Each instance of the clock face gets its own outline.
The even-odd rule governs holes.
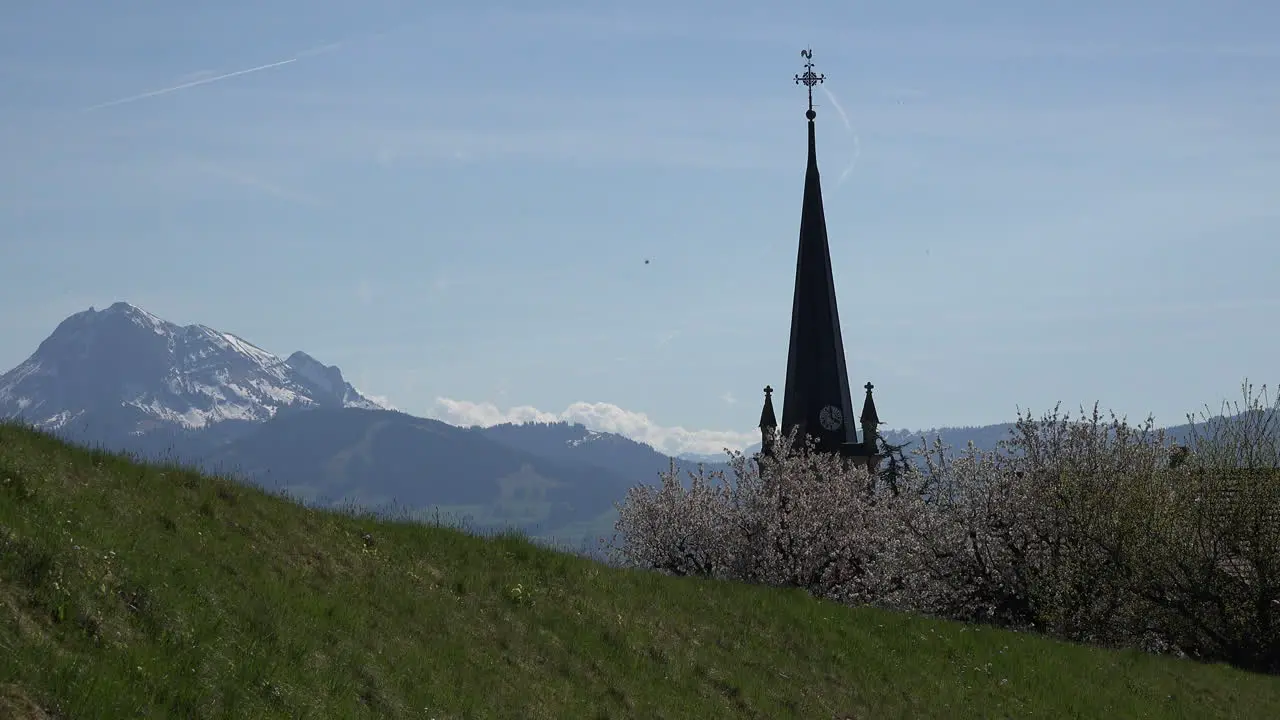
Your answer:
[[[843,420],[841,409],[833,405],[829,405],[820,410],[819,421],[823,428],[829,431],[836,431],[842,426]]]

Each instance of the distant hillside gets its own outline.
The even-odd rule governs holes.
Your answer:
[[[350,718],[459,720],[463,718],[690,718],[1151,718],[1280,718],[1280,682],[1223,666],[1073,645],[1039,637],[817,601],[802,592],[612,568],[507,536],[485,539],[446,529],[310,510],[252,488],[170,467],[141,465],[104,453],[72,448],[43,434],[0,423],[0,717],[27,720],[58,718]],[[434,426],[383,417],[388,423],[369,440],[370,446],[404,436],[427,442]],[[349,438],[371,426],[351,414],[353,427],[325,437],[358,455]]]
[[[357,504],[374,509],[394,504],[398,511],[426,514],[437,508],[448,513],[469,516],[475,524],[511,526],[544,535],[568,524],[592,521],[610,511],[632,481],[605,468],[540,456],[493,440],[487,434],[397,412],[348,408],[283,415],[226,444],[202,459],[203,468],[220,468],[251,479],[269,489],[281,489],[302,500],[325,505]]]
[[[909,443],[908,450],[920,447],[922,435],[926,443],[931,443],[935,437],[939,438],[956,452],[962,452],[971,441],[978,450],[993,451],[1001,441],[1009,440],[1016,423],[1001,423],[992,425],[971,427],[948,427],[919,431],[887,430],[882,433],[889,442],[896,444]],[[1189,440],[1193,426],[1188,422],[1164,428],[1166,441],[1184,443]],[[1205,432],[1204,423],[1198,418],[1196,424],[1201,433]]]
[[[659,452],[649,445],[615,434],[589,430],[581,424],[557,423],[504,424],[472,430],[497,442],[554,460],[584,464],[607,469],[636,482],[651,483],[657,482],[659,473],[669,470],[672,458]],[[698,462],[675,457],[676,468],[682,472],[696,470]],[[727,469],[726,455],[722,454],[707,464],[709,469]]]
[[[896,445],[907,444],[906,452],[921,447],[922,437],[925,444],[931,444],[935,438],[940,438],[942,442],[957,451],[963,451],[971,441],[977,449],[985,451],[994,450],[1000,441],[1009,439],[1014,423],[1001,423],[984,426],[947,427],[913,431],[903,430],[882,430],[881,433],[887,441]]]
[[[921,447],[922,437],[926,444],[931,444],[936,437],[955,452],[962,452],[971,441],[977,450],[994,451],[999,442],[1010,439],[1015,423],[1010,422],[981,426],[966,426],[933,428],[925,430],[882,429],[881,433],[887,441],[896,445],[906,445],[906,452]],[[1165,428],[1167,438],[1172,441],[1185,442],[1189,436],[1192,425],[1185,423]],[[685,454],[680,457],[691,464],[699,462],[723,463],[726,455],[722,454]],[[749,455],[760,450],[757,442],[743,451]]]

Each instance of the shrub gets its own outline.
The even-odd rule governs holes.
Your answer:
[[[680,575],[698,575],[801,589],[828,599],[1041,631],[1073,640],[1188,654],[1268,671],[1280,671],[1280,550],[1276,530],[1280,516],[1279,448],[1273,407],[1244,384],[1245,408],[1194,423],[1187,453],[1172,447],[1150,418],[1138,427],[1112,414],[1105,422],[1097,407],[1076,421],[1056,407],[1038,420],[1021,412],[1009,438],[989,453],[970,447],[957,454],[937,440],[914,451],[911,463],[895,463],[871,478],[864,467],[783,439],[773,455],[749,457],[730,452],[731,474],[691,472],[689,489],[682,487],[674,465],[657,486],[632,487],[619,509],[613,555],[624,564]]]

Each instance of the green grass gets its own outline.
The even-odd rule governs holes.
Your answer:
[[[140,465],[110,454],[77,449],[13,425],[0,425],[0,717],[467,718],[893,718],[1038,717],[1067,718],[1280,717],[1280,680],[1193,662],[1077,646],[1021,634],[816,601],[803,593],[610,568],[513,537],[481,538],[455,530],[312,510],[246,486],[170,467]]]

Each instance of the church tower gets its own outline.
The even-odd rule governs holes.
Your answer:
[[[871,396],[872,384],[865,384],[866,396],[861,417],[856,419],[853,410],[838,312],[816,153],[815,128],[812,95],[814,86],[822,82],[826,76],[813,73],[812,50],[803,50],[806,72],[795,76],[795,83],[806,85],[808,92],[808,152],[799,237],[788,360],[781,421],[783,435],[798,427],[800,441],[807,435],[813,437],[820,452],[837,452],[846,457],[865,458],[872,470],[879,462],[874,441],[879,420]],[[770,448],[776,431],[770,388],[766,388],[765,407],[761,418],[762,448]],[[860,443],[854,424],[859,418],[864,425],[864,439]]]

